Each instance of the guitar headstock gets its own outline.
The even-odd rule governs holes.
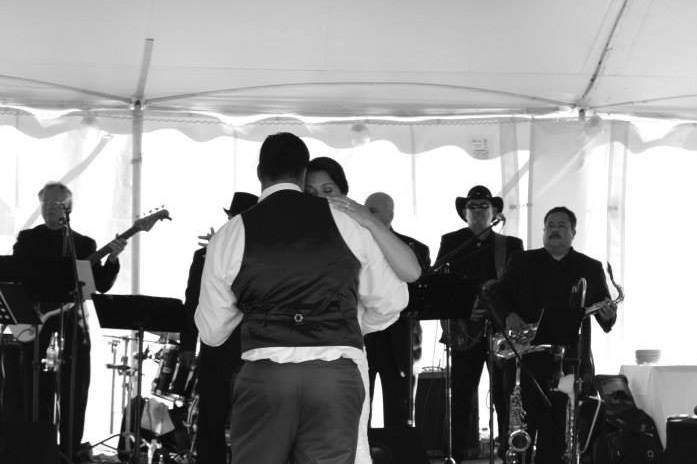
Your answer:
[[[158,221],[163,220],[171,220],[169,211],[162,206],[162,207],[149,211],[147,216],[137,219],[134,223],[133,228],[139,231],[149,231]]]

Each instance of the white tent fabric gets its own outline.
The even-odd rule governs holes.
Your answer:
[[[445,0],[433,5],[416,0],[348,3],[305,0],[290,3],[279,0],[253,2],[166,0],[99,2],[87,0],[54,1],[44,0],[28,2],[6,1],[0,5],[0,98],[4,104],[61,109],[112,109],[128,113],[132,99],[139,99],[147,109],[179,112],[212,111],[228,115],[297,114],[308,116],[432,116],[476,114],[553,112],[561,108],[578,107],[607,112],[694,118],[697,114],[697,63],[693,57],[697,42],[697,4],[690,0],[661,1],[641,0],[538,0],[525,2],[461,0]]]
[[[551,205],[566,204],[576,211],[580,220],[574,247],[602,261],[610,261],[627,294],[614,331],[606,335],[596,328],[593,345],[598,373],[616,373],[620,364],[632,362],[636,348],[660,348],[667,363],[696,363],[697,354],[692,331],[697,324],[693,289],[697,245],[684,235],[697,227],[697,218],[684,212],[696,195],[697,125],[650,121],[600,121],[507,119],[451,122],[451,126],[368,124],[358,132],[370,134],[391,130],[394,141],[360,139],[350,144],[353,122],[332,123],[322,131],[346,134],[346,147],[336,148],[304,132],[312,156],[331,155],[345,166],[350,184],[350,195],[360,201],[377,189],[391,193],[397,202],[395,229],[428,243],[434,258],[441,234],[464,226],[454,209],[454,198],[479,182],[506,196],[507,233],[523,237],[530,248],[541,244],[542,216]],[[234,133],[200,142],[184,135],[188,130],[156,129],[144,135],[141,201],[145,210],[165,203],[175,221],[158,224],[151,232],[141,235],[140,291],[145,294],[182,297],[196,237],[224,221],[222,210],[236,189],[259,193],[254,171],[262,134],[302,127],[295,121],[266,121],[246,128],[251,139]],[[39,219],[36,193],[46,180],[65,180],[75,193],[74,227],[103,243],[130,225],[132,190],[130,135],[110,133],[77,121],[74,129],[38,139],[10,126],[0,126],[3,148],[0,158],[0,254],[10,253],[18,230],[35,225]],[[97,323],[93,318],[94,366],[87,440],[106,436],[104,406],[109,393],[109,376],[99,375],[110,356]],[[426,324],[423,366],[441,363],[436,324]],[[132,292],[130,266],[133,248],[130,244],[122,258],[122,270],[112,293]],[[463,146],[431,146],[431,131],[458,131]],[[407,152],[398,147],[429,147]],[[680,217],[679,228],[672,225]]]

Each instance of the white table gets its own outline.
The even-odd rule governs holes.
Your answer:
[[[685,414],[693,414],[693,410],[697,404],[697,366],[623,365],[619,372],[627,377],[631,392],[638,407],[647,412],[653,419],[657,426],[662,445],[666,447],[666,420],[670,415]]]

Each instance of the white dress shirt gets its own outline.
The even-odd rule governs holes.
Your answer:
[[[243,314],[236,306],[236,297],[232,291],[231,286],[241,267],[245,245],[245,232],[242,215],[237,215],[228,222],[214,235],[209,244],[202,277],[200,296],[195,318],[201,340],[209,346],[218,346],[224,343],[243,318]],[[364,334],[385,329],[397,320],[400,312],[408,303],[407,285],[396,276],[369,231],[343,212],[331,208],[331,213],[342,238],[361,265],[358,289],[358,320]],[[242,359],[250,361],[266,359],[281,363],[321,360],[331,361],[343,357],[358,361],[365,357],[363,350],[349,346],[314,347],[271,347],[252,349],[242,353]],[[279,183],[265,189],[261,194],[259,201],[280,190],[301,190],[297,185],[289,183]]]

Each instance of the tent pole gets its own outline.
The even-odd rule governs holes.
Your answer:
[[[141,211],[141,191],[142,184],[141,180],[142,168],[142,147],[143,125],[143,113],[142,102],[139,100],[134,100],[132,107],[132,211],[133,221],[139,216]],[[135,234],[131,240],[132,251],[131,270],[131,294],[139,294],[140,290],[140,238],[139,234]]]
[[[134,221],[141,214],[142,178],[142,149],[143,127],[143,110],[145,89],[149,72],[154,44],[154,39],[148,37],[145,41],[140,71],[135,94],[132,101],[132,144],[132,213]],[[137,233],[132,240],[132,256],[131,293],[140,294],[140,238]]]

